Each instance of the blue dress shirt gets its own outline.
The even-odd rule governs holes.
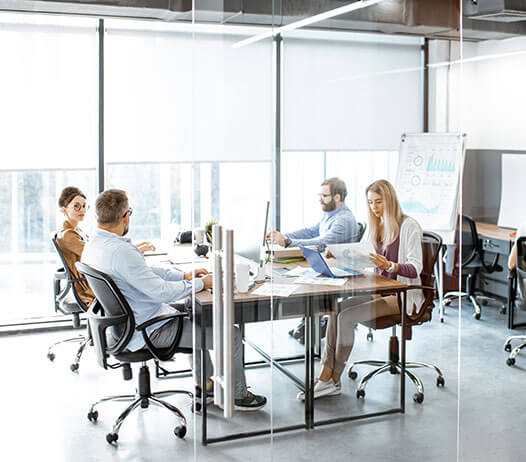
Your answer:
[[[81,261],[110,276],[125,297],[133,311],[137,325],[160,315],[173,313],[174,308],[168,305],[186,297],[192,293],[192,282],[184,280],[184,273],[169,269],[148,266],[143,255],[137,247],[133,245],[129,239],[98,228],[95,233],[85,246],[82,256]],[[145,344],[141,332],[135,332],[126,349],[134,351],[144,348]],[[162,321],[147,328],[148,334],[169,321]],[[196,292],[203,290],[203,282],[196,278],[194,282]]]
[[[300,245],[307,246],[317,246],[319,251],[323,251],[328,244],[333,244],[354,242],[358,240],[359,228],[354,216],[349,208],[345,204],[330,212],[325,212],[322,220],[313,226],[305,228],[289,233],[285,233],[285,236],[291,240],[290,246],[296,246]]]

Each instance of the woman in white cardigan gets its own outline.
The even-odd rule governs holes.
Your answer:
[[[370,260],[375,266],[378,274],[409,284],[420,285],[420,273],[422,269],[422,229],[415,220],[403,214],[393,186],[387,180],[378,180],[367,187],[366,191],[369,213],[368,219],[369,227],[369,237],[377,253],[370,255]],[[353,297],[340,304],[339,312],[330,315],[327,331],[326,344],[322,359],[322,369],[314,388],[314,398],[340,394],[341,390],[340,378],[354,343],[355,324],[401,313],[396,295],[384,296],[369,296]],[[407,293],[407,313],[418,312],[424,300],[422,290],[414,290]],[[304,399],[304,393],[300,393],[297,399]]]

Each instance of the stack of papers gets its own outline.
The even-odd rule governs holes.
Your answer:
[[[290,296],[297,288],[298,286],[291,284],[277,284],[269,282],[262,284],[262,285],[252,292],[253,295],[267,296],[286,297]]]
[[[294,280],[295,284],[308,284],[321,285],[340,286],[345,285],[348,279],[341,278],[317,277],[307,276],[298,277],[295,281]]]

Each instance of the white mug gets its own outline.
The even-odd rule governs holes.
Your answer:
[[[237,292],[242,293],[247,293],[249,289],[249,268],[250,270],[249,264],[245,263],[237,263],[236,266],[235,284],[236,286]]]
[[[195,243],[199,244],[203,244],[204,242],[205,234],[205,230],[200,228],[201,229],[195,229],[194,232],[195,239]]]

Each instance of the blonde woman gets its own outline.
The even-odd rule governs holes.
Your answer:
[[[422,269],[422,229],[416,221],[403,213],[392,185],[387,180],[377,180],[366,188],[366,196],[368,207],[369,238],[377,252],[370,255],[370,261],[376,266],[375,270],[379,274],[409,284],[420,284],[420,273]],[[401,313],[396,295],[384,296],[356,296],[341,303],[338,312],[330,315],[327,331],[326,344],[322,359],[322,369],[314,388],[314,398],[341,394],[340,378],[354,343],[355,324]],[[407,293],[407,309],[409,313],[419,311],[424,300],[422,291],[416,290]],[[304,393],[300,393],[297,399],[304,399]]]

